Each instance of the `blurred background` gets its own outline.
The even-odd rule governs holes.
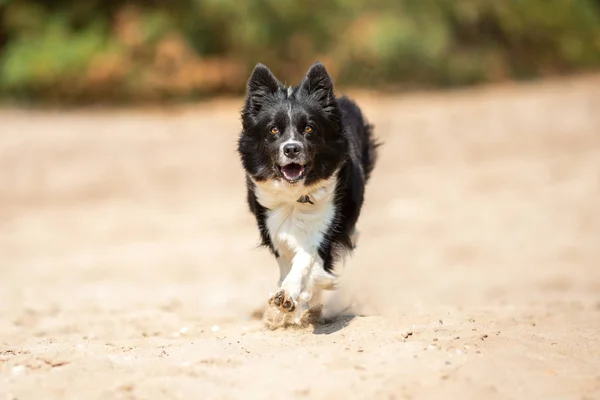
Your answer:
[[[70,103],[108,101],[152,101],[170,99],[190,99],[225,93],[241,93],[250,70],[256,62],[264,62],[283,80],[294,80],[316,59],[324,61],[339,85],[385,89],[425,87],[446,87],[572,73],[600,66],[600,1],[596,0],[379,0],[375,1],[359,0],[302,1],[288,0],[124,0],[0,0],[0,97],[8,99]]]
[[[599,0],[0,0],[0,399],[148,399],[243,398],[361,398],[600,399],[600,16]],[[355,254],[339,269],[343,286],[329,305],[330,321],[307,330],[266,331],[259,319],[279,276],[275,260],[259,245],[259,234],[246,202],[245,179],[236,151],[245,81],[256,62],[266,63],[282,81],[295,85],[317,58],[325,63],[340,91],[353,95],[383,144],[358,225],[361,234]]]

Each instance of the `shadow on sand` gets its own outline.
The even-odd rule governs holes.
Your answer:
[[[317,335],[326,335],[334,333],[339,331],[347,327],[353,319],[357,317],[356,315],[344,315],[324,320],[320,323],[315,323],[314,326],[313,333]]]

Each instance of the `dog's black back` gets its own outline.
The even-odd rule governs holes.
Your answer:
[[[377,144],[372,136],[372,126],[365,122],[361,110],[353,101],[344,96],[339,98],[337,102],[342,112],[342,121],[345,136],[348,142],[348,152],[345,163],[339,172],[335,198],[336,208],[336,215],[331,226],[325,236],[325,240],[319,250],[319,254],[324,261],[324,267],[327,272],[332,271],[336,260],[344,251],[350,251],[353,247],[351,236],[354,232],[364,199],[365,186],[375,165]]]

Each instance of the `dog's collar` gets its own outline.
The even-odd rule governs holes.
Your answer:
[[[309,196],[310,195],[303,195],[296,201],[299,203],[305,204],[308,203],[312,205],[314,205],[314,204],[311,200]]]

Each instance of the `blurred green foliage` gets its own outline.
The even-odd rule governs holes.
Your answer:
[[[266,63],[282,80],[295,81],[317,58],[325,62],[340,85],[395,88],[409,85],[449,86],[571,72],[600,66],[600,0],[193,0],[51,0],[0,0],[0,96],[34,100],[51,99],[61,101],[136,100],[186,97],[223,92],[241,92],[251,69],[256,62]]]

